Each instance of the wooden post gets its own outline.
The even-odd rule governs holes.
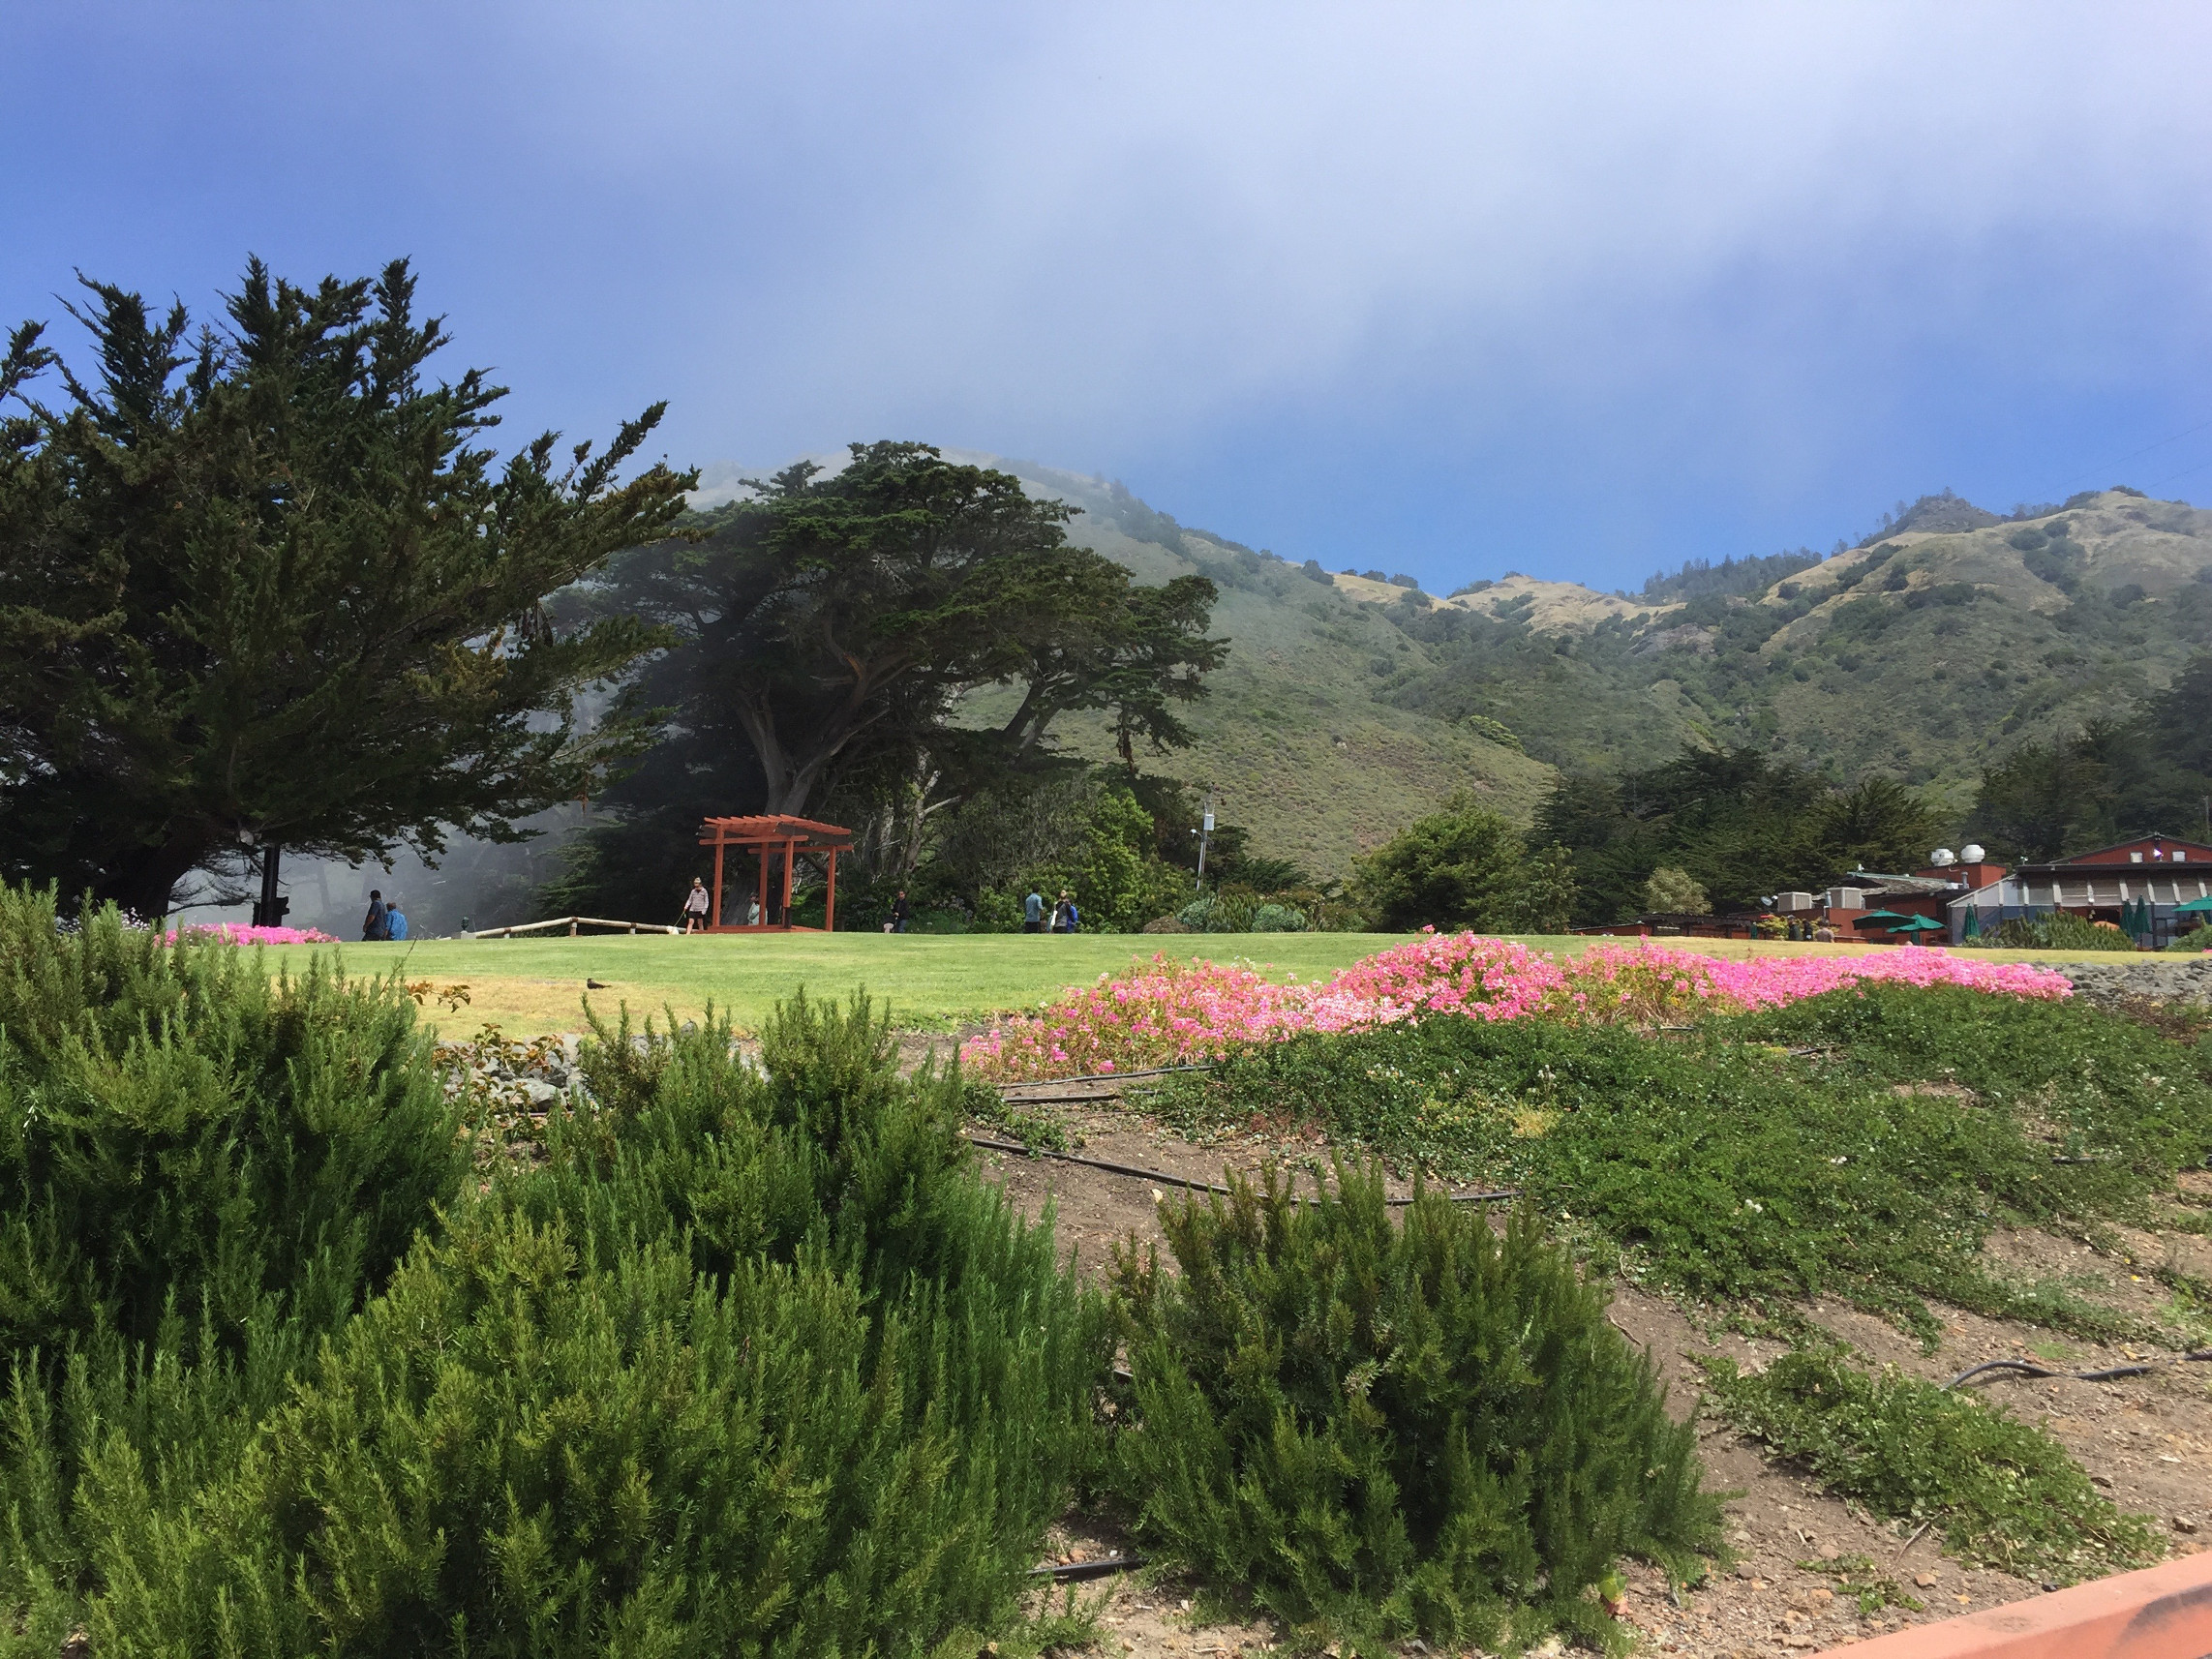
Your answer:
[[[768,874],[769,843],[764,839],[757,846],[757,888],[756,908],[759,920],[754,925],[764,926],[768,923],[769,904]]]
[[[569,919],[568,931],[568,936],[573,938],[578,936],[578,919],[573,917]]]
[[[827,856],[827,873],[825,931],[833,933],[836,874],[836,849],[831,848]]]
[[[725,848],[724,831],[718,828],[715,832],[714,857],[713,913],[712,926],[717,930],[722,924],[721,912]]]
[[[784,843],[782,892],[782,927],[787,931],[792,927],[791,911],[793,877],[794,854],[797,842],[787,838]]]

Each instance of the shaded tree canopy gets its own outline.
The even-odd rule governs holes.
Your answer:
[[[1554,847],[1530,855],[1522,837],[1502,817],[1479,805],[1471,794],[1463,790],[1359,862],[1355,887],[1382,928],[1396,931],[1431,924],[1439,928],[1468,927],[1486,932],[1561,931],[1574,903],[1574,879],[1566,859]]]
[[[1935,844],[1936,815],[1924,801],[1893,779],[1875,774],[1843,791],[1815,770],[1778,761],[1753,748],[1685,749],[1670,762],[1612,778],[1563,774],[1538,807],[1531,841],[1564,846],[1573,856],[1578,888],[1577,921],[1603,924],[1647,909],[1646,885],[1661,866],[1681,871],[1724,911],[1746,908],[1777,890],[1817,888],[1854,866],[1892,873],[1921,868]]]
[[[673,520],[690,479],[656,465],[624,484],[615,477],[660,417],[658,405],[625,426],[601,455],[579,443],[561,461],[549,432],[500,466],[479,440],[503,391],[471,369],[450,383],[426,378],[427,362],[448,341],[439,318],[413,318],[414,277],[403,260],[371,279],[295,287],[251,260],[222,327],[194,330],[181,304],[159,316],[136,292],[84,280],[98,373],[80,381],[27,323],[12,336],[0,394],[17,405],[0,438],[0,872],[53,881],[157,915],[186,873],[236,856],[243,837],[350,859],[383,855],[404,841],[434,852],[447,830],[512,839],[514,820],[593,788],[626,736],[619,727],[582,734],[570,718],[574,692],[621,669],[656,641],[651,628],[624,617],[557,631],[539,602]],[[65,396],[51,407],[30,392],[45,371],[57,370]]]
[[[2212,651],[2195,655],[2166,690],[2146,699],[2127,716],[2088,721],[2070,738],[2021,744],[1984,771],[1969,830],[2001,858],[2045,860],[2143,833],[2212,834],[2205,802],[2212,794]]]
[[[1021,769],[1051,765],[1045,739],[1054,719],[1079,709],[1105,712],[1133,774],[1137,744],[1162,754],[1190,740],[1175,709],[1204,694],[1203,675],[1225,659],[1227,642],[1204,636],[1217,589],[1202,576],[1143,588],[1118,563],[1066,540],[1072,506],[1029,498],[1014,475],[948,461],[924,443],[854,443],[848,463],[833,473],[806,461],[748,486],[748,496],[687,524],[684,535],[634,549],[563,601],[579,615],[633,616],[669,628],[677,645],[642,665],[625,691],[624,709],[659,720],[660,742],[607,798],[623,821],[594,832],[561,890],[562,903],[646,904],[693,860],[692,830],[702,811],[842,812],[849,823],[905,798],[959,796]],[[1020,691],[1013,712],[989,729],[962,722],[957,710],[968,694],[997,684]]]

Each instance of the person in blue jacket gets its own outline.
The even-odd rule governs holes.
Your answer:
[[[409,938],[409,923],[396,895],[388,904],[386,911],[386,939],[394,941],[403,941]]]

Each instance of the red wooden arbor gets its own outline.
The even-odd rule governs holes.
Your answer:
[[[711,931],[793,931],[790,916],[794,860],[799,854],[827,855],[826,931],[833,931],[837,853],[852,846],[851,830],[787,815],[710,817],[703,822],[700,845],[714,849],[714,867]],[[725,855],[731,848],[756,856],[758,862],[757,899],[759,921],[724,923],[722,916]],[[780,898],[772,911],[769,874],[772,859],[781,855]]]

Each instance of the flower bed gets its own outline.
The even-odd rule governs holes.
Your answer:
[[[1795,956],[1733,960],[1650,946],[1595,946],[1579,956],[1555,957],[1504,939],[1464,933],[1426,935],[1355,963],[1324,983],[1274,982],[1250,967],[1173,961],[1164,955],[1064,994],[1035,1015],[1015,1018],[963,1045],[962,1059],[980,1077],[1004,1081],[1100,1073],[1209,1059],[1241,1045],[1277,1041],[1307,1031],[1341,1032],[1447,1013],[1494,1021],[1537,1016],[1643,1025],[1703,1012],[1777,1007],[1863,981],[1959,985],[1995,994],[2053,1000],[2073,993],[2062,975],[2038,967],[1994,964],[1929,949],[1897,950],[1868,958]]]
[[[335,937],[315,929],[300,929],[284,926],[267,926],[222,922],[206,924],[192,924],[181,929],[182,934],[199,940],[218,941],[240,945],[329,944],[338,942]],[[175,944],[180,938],[180,929],[171,929],[165,935],[165,943]]]

